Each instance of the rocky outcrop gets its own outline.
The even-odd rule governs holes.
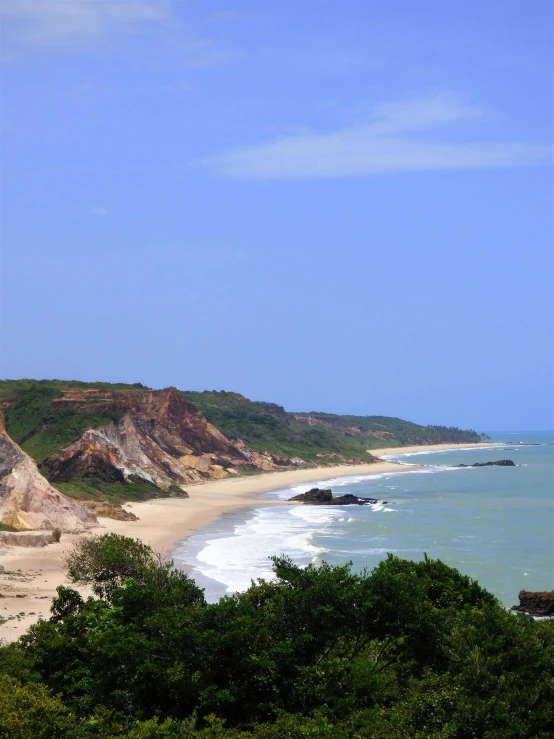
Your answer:
[[[333,497],[332,489],[324,489],[314,488],[304,493],[297,495],[289,499],[289,501],[312,505],[336,505],[340,506],[347,505],[370,505],[381,502],[376,499],[365,498],[356,496],[348,493],[344,495]],[[388,501],[381,501],[385,503]]]
[[[316,505],[328,504],[333,500],[332,489],[324,489],[314,488],[306,492],[295,496],[288,500],[292,501]]]
[[[52,409],[64,407],[99,414],[120,416],[120,420],[101,427],[87,430],[79,439],[44,461],[51,482],[93,478],[109,482],[138,482],[152,486],[152,495],[180,493],[180,486],[197,481],[222,478],[232,474],[274,469],[285,466],[293,466],[289,460],[253,451],[239,440],[229,439],[205,419],[202,414],[175,389],[157,391],[142,390],[118,392],[98,390],[79,392],[65,392],[63,397],[52,401]]]
[[[458,467],[480,467],[501,466],[505,467],[512,466],[516,466],[512,460],[506,459],[508,460],[504,460],[492,461],[481,463],[474,463],[473,465],[459,464]]]
[[[534,592],[522,590],[519,594],[520,605],[512,607],[512,610],[517,611],[524,612],[532,616],[539,617],[554,616],[554,591]]]
[[[350,494],[345,494],[345,495],[334,497],[330,504],[335,505],[374,505],[380,503],[388,503],[388,501],[380,501],[375,499],[360,497]]]
[[[35,463],[5,432],[3,416],[0,412],[0,522],[18,529],[51,529],[58,528],[65,530],[92,526],[97,524],[96,515],[54,489],[40,473]]]
[[[93,512],[98,518],[108,518],[116,520],[129,521],[135,521],[139,519],[134,513],[127,511],[120,505],[101,500],[83,499],[78,499],[79,503]]]
[[[0,546],[12,546],[36,548],[41,548],[53,543],[55,541],[52,534],[30,532],[17,534],[13,533],[2,533],[0,535]]]

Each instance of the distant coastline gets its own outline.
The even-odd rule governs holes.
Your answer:
[[[199,483],[188,486],[190,498],[167,498],[127,504],[123,506],[137,515],[139,521],[121,521],[110,519],[99,519],[101,526],[92,530],[94,534],[112,532],[141,539],[166,556],[170,555],[177,543],[192,535],[196,530],[214,521],[227,511],[252,506],[258,495],[296,485],[321,481],[330,477],[367,476],[423,469],[416,465],[381,460],[370,464],[325,466],[313,468],[263,473],[246,477],[237,477]],[[4,617],[23,613],[27,615],[0,625],[0,638],[12,641],[24,633],[39,617],[48,618],[51,598],[56,595],[56,587],[66,583],[63,560],[64,552],[83,535],[64,535],[60,544],[54,544],[42,549],[11,547],[2,552],[0,562],[7,572],[14,573],[2,587],[3,598],[0,602],[0,615]],[[497,448],[505,443],[466,443],[395,447],[372,450],[373,456],[465,448]],[[263,505],[287,505],[281,501],[264,501]]]

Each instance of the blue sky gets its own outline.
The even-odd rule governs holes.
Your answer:
[[[554,4],[548,1],[317,0],[166,2],[7,0],[2,9],[2,317],[0,369],[1,376],[142,382],[154,387],[233,390],[295,410],[394,415],[416,421],[488,429],[554,428],[554,280],[552,195],[553,71],[552,35]]]

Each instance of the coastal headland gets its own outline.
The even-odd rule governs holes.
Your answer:
[[[370,464],[326,466],[313,468],[261,473],[253,476],[228,478],[192,484],[187,487],[189,498],[159,498],[147,501],[124,504],[124,508],[139,517],[136,521],[117,520],[99,517],[99,526],[84,534],[64,534],[60,542],[40,548],[24,547],[5,547],[0,550],[0,565],[5,569],[0,574],[0,616],[6,620],[0,627],[0,639],[13,642],[41,617],[48,619],[51,601],[59,585],[68,584],[64,564],[64,553],[83,536],[111,532],[140,539],[155,550],[169,557],[177,543],[194,533],[197,529],[210,523],[229,510],[251,506],[255,498],[261,494],[305,483],[314,483],[331,478],[361,475],[376,475],[422,469],[416,465],[381,460]],[[501,444],[440,444],[372,449],[372,454],[377,457],[390,454],[445,450],[459,448],[497,447]],[[263,505],[287,505],[286,501],[264,501]],[[86,589],[78,588],[83,595],[89,594]]]

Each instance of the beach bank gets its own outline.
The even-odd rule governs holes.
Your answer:
[[[177,543],[230,510],[252,506],[255,498],[264,493],[331,478],[361,475],[376,475],[399,472],[399,464],[392,461],[380,461],[371,464],[326,466],[316,468],[266,473],[249,477],[230,478],[192,485],[188,489],[190,497],[185,499],[171,498],[129,504],[124,507],[139,517],[138,521],[118,521],[110,519],[100,519],[100,526],[91,532],[98,534],[111,532],[140,539],[162,554],[168,555]],[[64,535],[60,543],[37,549],[18,547],[4,547],[0,552],[0,563],[6,572],[0,574],[0,617],[9,619],[0,626],[0,638],[12,641],[25,632],[39,617],[48,618],[51,600],[60,584],[68,585],[63,561],[64,553],[83,535]],[[371,451],[375,456],[463,448],[467,448],[468,444],[385,448]],[[264,501],[263,505],[287,505],[282,501]],[[499,444],[481,444],[474,447],[495,447]],[[90,594],[86,589],[80,589],[83,594]],[[404,463],[401,471],[407,471]]]

